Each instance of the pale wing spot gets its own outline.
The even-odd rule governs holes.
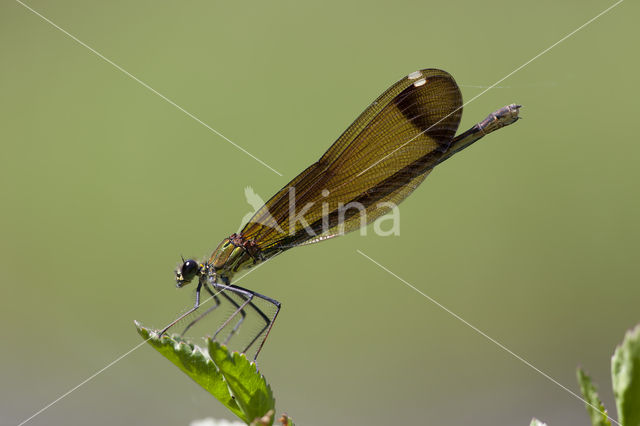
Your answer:
[[[419,87],[424,85],[425,83],[426,85],[426,79],[421,79],[413,83],[414,87]]]
[[[413,80],[420,78],[422,75],[423,74],[419,71],[414,71],[408,75],[408,79]]]

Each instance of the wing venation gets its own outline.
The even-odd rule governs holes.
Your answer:
[[[462,96],[453,78],[443,70],[426,69],[411,74],[394,84],[368,107],[343,133],[318,161],[306,169],[272,197],[253,217],[241,232],[246,239],[253,240],[265,252],[316,242],[357,229],[363,224],[368,223],[390,210],[387,203],[398,204],[410,194],[425,178],[449,146],[456,133],[462,113]],[[367,218],[361,223],[360,214],[341,210],[350,203],[359,203]],[[290,199],[295,199],[295,207],[291,208]]]

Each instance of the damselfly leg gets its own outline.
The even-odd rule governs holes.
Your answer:
[[[276,300],[248,289],[228,284],[222,284],[209,282],[205,279],[200,279],[197,287],[194,306],[163,329],[159,334],[164,334],[176,324],[199,309],[201,305],[201,291],[203,287],[213,300],[214,305],[210,307],[187,324],[180,336],[184,337],[189,330],[198,323],[221,306],[224,299],[231,304],[234,310],[215,331],[211,337],[215,341],[222,331],[228,328],[233,321],[237,320],[223,341],[225,345],[229,343],[233,336],[237,334],[247,315],[248,310],[252,311],[259,317],[260,325],[257,332],[252,335],[241,352],[246,353],[262,338],[254,356],[254,361],[260,352],[278,314],[282,305]],[[257,299],[265,302],[274,307],[274,313],[270,316],[259,306],[253,301]],[[238,301],[231,296],[237,296]]]
[[[259,329],[244,348],[242,352],[246,354],[261,337],[262,338],[254,356],[254,360],[257,358],[266,340],[280,310],[281,306],[280,302],[274,299],[248,289],[233,285],[226,285],[214,284],[215,288],[224,288],[223,294],[227,291],[238,296],[242,301],[234,312],[221,324],[213,335],[214,341],[218,334],[228,326],[238,315],[243,316],[236,325],[227,339],[227,342],[236,331],[240,324],[244,321],[245,309],[251,308],[261,319],[264,324]],[[254,299],[259,299],[273,306],[276,310],[270,318],[254,301]]]

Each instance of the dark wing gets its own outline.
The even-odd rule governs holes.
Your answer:
[[[240,233],[245,238],[253,241],[266,253],[306,243],[315,242],[357,229],[390,210],[389,202],[397,204],[409,195],[425,178],[439,158],[446,152],[457,130],[462,113],[462,96],[453,78],[445,70],[425,69],[410,74],[392,86],[370,105],[338,139],[319,160],[301,173],[271,198],[253,217]],[[343,209],[351,203],[357,203],[361,210],[355,208]],[[295,210],[290,209],[290,198],[295,200]],[[361,211],[366,212],[366,219],[361,220]]]

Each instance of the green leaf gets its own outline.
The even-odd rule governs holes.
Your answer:
[[[223,346],[209,339],[208,344],[209,355],[224,377],[229,388],[234,397],[236,402],[245,414],[248,422],[261,418],[271,410],[275,409],[275,401],[270,387],[266,382],[263,376],[259,373],[255,364],[248,361],[245,355],[235,352],[231,353]],[[271,425],[273,421],[273,414],[267,424]]]
[[[585,404],[591,420],[592,426],[612,426],[607,413],[607,412],[599,398],[596,389],[588,375],[580,368],[577,369],[577,378],[580,385],[582,395],[588,404]]]
[[[237,416],[248,424],[253,419],[246,416],[234,399],[222,375],[212,360],[203,349],[184,340],[177,336],[159,336],[157,331],[148,329],[135,322],[138,333],[153,347],[197,383],[210,393]]]
[[[535,418],[533,418],[530,424],[530,426],[547,426],[547,424]]]
[[[614,394],[616,401],[620,425],[629,426],[640,426],[640,324],[633,329],[627,332],[621,345],[617,347],[612,358],[612,378]]]

